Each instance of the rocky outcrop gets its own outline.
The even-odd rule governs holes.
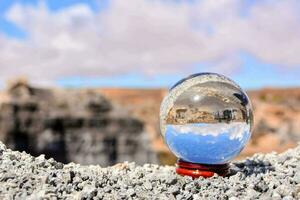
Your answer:
[[[132,117],[125,110],[117,109],[101,94],[92,90],[80,90],[64,89],[66,90],[36,88],[32,87],[25,82],[20,81],[11,85],[8,89],[6,94],[8,98],[0,104],[0,139],[14,150],[25,151],[33,155],[45,154],[47,158],[51,157],[61,162],[67,163],[71,161],[84,164],[98,164],[105,166],[125,161],[135,161],[139,163],[152,162],[156,163],[156,155],[149,144],[148,134],[146,134],[143,122]]]

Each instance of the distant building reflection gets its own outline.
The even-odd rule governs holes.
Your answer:
[[[225,123],[234,122],[247,122],[248,120],[247,121],[249,115],[245,110],[233,108],[228,108],[224,110],[218,110],[214,112],[210,112],[201,110],[197,108],[181,107],[176,106],[178,107],[175,107],[171,108],[165,120],[167,124],[175,124],[196,123],[214,123],[227,122]]]

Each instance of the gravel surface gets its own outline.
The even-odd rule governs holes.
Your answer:
[[[257,154],[250,158],[243,161],[232,163],[231,168],[231,176],[225,177],[216,176],[207,179],[199,178],[194,180],[189,177],[182,177],[175,174],[174,167],[146,164],[142,166],[135,165],[134,163],[124,163],[118,164],[112,167],[102,168],[99,166],[84,166],[72,163],[64,165],[51,159],[45,159],[44,156],[33,157],[28,154],[10,150],[0,143],[0,199],[117,199],[165,199],[169,200],[176,199],[228,199],[232,200],[247,199],[282,199],[287,200],[296,199],[300,199],[300,146],[294,149],[289,150],[282,154],[270,153],[272,154]]]

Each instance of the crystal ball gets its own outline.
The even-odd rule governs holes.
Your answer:
[[[177,83],[170,89],[168,94],[164,99],[160,108],[160,123],[161,133],[165,142],[171,151],[179,158],[188,162],[204,164],[224,164],[231,160],[238,155],[245,146],[251,135],[253,120],[252,107],[248,97],[244,91],[233,81],[222,75],[214,73],[198,73],[183,79]]]

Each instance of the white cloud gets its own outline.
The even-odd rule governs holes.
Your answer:
[[[167,125],[167,129],[170,128],[171,132],[175,130],[174,134],[192,134],[204,136],[208,136],[208,135],[212,136],[217,137],[224,134],[228,135],[230,140],[240,140],[240,141],[244,140],[249,139],[250,134],[250,125],[242,122],[233,122],[228,124],[226,123],[218,123],[212,124],[206,123],[208,124],[202,123],[196,124],[174,125]]]
[[[300,67],[300,23],[299,2],[295,0],[275,1],[266,0],[255,3],[246,15],[241,15],[243,6],[242,1],[234,0],[226,0],[218,1],[204,0],[193,3],[156,0],[133,0],[129,2],[121,0],[112,0],[108,8],[100,13],[94,13],[85,4],[80,4],[55,12],[49,11],[43,3],[36,7],[30,7],[16,3],[6,14],[8,19],[24,29],[27,33],[29,39],[23,40],[16,40],[0,35],[0,80],[4,80],[17,75],[26,75],[36,83],[49,83],[58,78],[69,76],[91,76],[116,75],[136,71],[146,75],[159,74],[171,72],[188,72],[193,71],[193,64],[202,62],[210,63],[214,66],[213,70],[228,73],[239,69],[239,55],[240,50],[248,52],[265,62],[291,68]]]

